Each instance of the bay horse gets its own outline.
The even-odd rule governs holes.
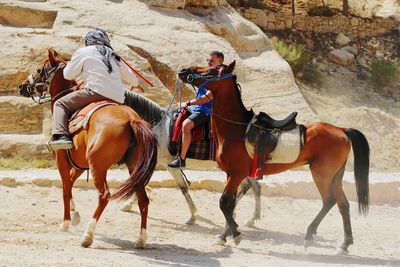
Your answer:
[[[157,136],[159,146],[157,163],[160,169],[167,169],[175,180],[177,185],[184,196],[190,211],[190,216],[185,223],[189,225],[195,223],[197,210],[196,206],[189,192],[189,184],[183,177],[179,169],[175,168],[171,168],[166,165],[176,157],[172,155],[171,156],[168,150],[168,134],[172,116],[170,113],[155,102],[140,94],[133,92],[129,92],[126,96],[127,102],[126,104],[133,108],[140,116],[142,118],[153,125],[153,130]],[[253,214],[246,220],[245,225],[249,226],[253,226],[256,220],[260,219],[260,210],[261,186],[255,179],[245,179],[240,185],[237,197],[238,202],[245,194],[251,188],[254,193],[255,203]],[[186,169],[205,170],[209,170],[212,166],[216,166],[217,164],[209,160],[200,160],[188,159]],[[126,212],[130,211],[136,199],[132,198],[124,203],[121,208],[121,210]],[[179,84],[177,84],[176,90],[178,90]]]
[[[105,207],[110,199],[127,199],[136,193],[141,217],[141,224],[140,233],[136,246],[140,248],[144,247],[147,235],[146,231],[149,200],[144,187],[149,181],[155,168],[157,159],[157,140],[148,123],[143,120],[129,107],[122,105],[110,105],[101,108],[94,112],[90,119],[87,129],[81,129],[73,135],[73,148],[69,150],[59,150],[55,151],[56,162],[62,181],[64,209],[64,220],[60,227],[61,231],[68,231],[71,223],[71,210],[73,214],[72,226],[79,223],[80,218],[72,198],[72,187],[77,178],[83,173],[85,169],[89,169],[95,186],[98,192],[98,205],[83,235],[82,246],[87,248],[92,244],[95,228]],[[56,100],[72,91],[72,86],[76,85],[75,81],[66,80],[63,76],[63,69],[66,65],[55,50],[48,49],[48,57],[36,73],[30,75],[19,87],[19,91],[22,96],[34,98],[34,94],[39,94],[42,98],[46,92],[50,94],[51,110]],[[106,177],[108,169],[116,163],[123,163],[127,166],[130,176],[116,191],[111,194],[107,184]],[[70,159],[66,156],[70,153]]]
[[[311,245],[319,225],[331,208],[337,203],[343,221],[344,229],[344,241],[337,253],[347,254],[349,245],[353,244],[353,239],[350,218],[349,203],[343,190],[342,181],[346,163],[352,146],[354,155],[354,172],[359,209],[360,213],[367,215],[369,207],[369,147],[367,139],[360,131],[350,128],[342,128],[327,123],[317,122],[306,126],[305,143],[297,159],[292,163],[278,163],[264,164],[264,175],[277,174],[293,168],[308,164],[314,181],[322,199],[322,208],[308,227],[305,237],[305,247]],[[237,188],[244,178],[249,176],[253,162],[246,150],[244,138],[247,125],[255,113],[251,110],[247,110],[242,101],[236,78],[232,73],[235,65],[235,60],[225,69],[219,72],[211,71],[203,74],[197,66],[181,70],[178,75],[183,82],[196,86],[204,86],[213,93],[213,103],[211,119],[211,127],[217,143],[217,153],[216,158],[219,166],[227,174],[227,183],[220,200],[220,207],[226,219],[226,228],[224,233],[220,235],[217,242],[222,245],[226,243],[226,236],[232,235],[237,246],[241,240],[241,233],[237,230],[238,226],[233,217]]]

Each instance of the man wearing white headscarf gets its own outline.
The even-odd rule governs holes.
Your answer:
[[[124,87],[122,80],[132,85],[132,88],[138,88],[138,78],[128,67],[114,51],[110,44],[109,38],[106,32],[96,28],[89,31],[85,38],[85,47],[78,50],[73,54],[71,60],[63,70],[64,78],[71,80],[81,77],[84,81],[83,88],[79,90],[66,95],[55,102],[53,112],[52,131],[53,137],[50,143],[53,150],[60,149],[70,149],[73,145],[68,129],[68,121],[70,117],[74,112],[95,101],[108,100],[112,100],[120,103],[124,103],[126,90]]]

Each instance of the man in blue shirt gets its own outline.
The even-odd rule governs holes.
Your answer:
[[[182,145],[180,155],[173,161],[168,164],[168,166],[173,168],[184,167],[186,166],[185,161],[187,152],[189,148],[192,138],[192,129],[201,125],[209,120],[211,112],[213,96],[211,92],[204,88],[200,88],[197,92],[195,100],[190,100],[183,104],[182,108],[188,107],[192,113],[188,118],[184,120],[182,127]],[[224,60],[224,53],[217,51],[211,51],[207,60],[210,68],[215,68],[215,67],[223,64]]]

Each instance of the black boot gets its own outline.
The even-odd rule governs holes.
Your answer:
[[[169,167],[174,168],[184,167],[186,166],[185,161],[185,159],[180,158],[182,157],[177,157],[176,159],[169,163],[168,164]]]
[[[53,135],[52,139],[49,143],[48,145],[50,146],[52,150],[65,149],[70,149],[74,146],[73,145],[72,141],[69,135],[63,134],[57,134]]]

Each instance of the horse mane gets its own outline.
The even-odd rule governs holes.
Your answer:
[[[251,119],[252,119],[254,115],[254,111],[251,109],[247,109],[244,104],[242,100],[241,90],[240,86],[237,82],[237,77],[235,74],[233,77],[233,83],[235,90],[236,93],[240,103],[241,109],[244,111],[246,119],[246,122],[249,123]]]
[[[127,91],[125,97],[125,104],[133,108],[138,114],[141,118],[148,122],[152,124],[159,122],[163,116],[163,114],[167,111],[160,106],[155,102],[144,96],[138,93],[130,91]]]

